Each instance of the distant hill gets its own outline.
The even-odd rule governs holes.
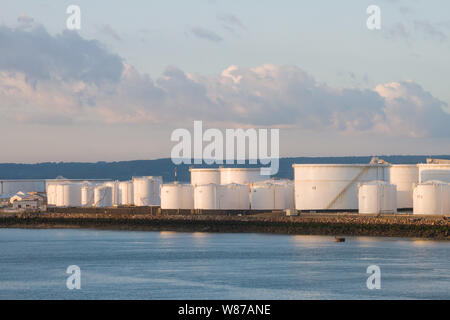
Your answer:
[[[177,168],[177,181],[187,182],[190,180],[189,169],[190,165],[181,165],[175,166],[172,162],[170,158],[163,159],[109,162],[84,163],[80,162],[61,162],[57,163],[51,162],[32,164],[20,164],[10,163],[0,164],[0,179],[34,179],[55,178],[59,176],[76,179],[110,179],[127,180],[134,176],[150,175],[157,176],[162,176],[164,181],[174,181],[174,177],[175,167]],[[280,168],[277,177],[293,179],[293,174],[292,163],[302,164],[306,163],[323,164],[335,163],[340,164],[369,163],[371,158],[368,155],[363,157],[306,157],[284,158],[280,158]],[[377,156],[393,164],[408,164],[425,163],[428,156],[408,156]],[[450,159],[450,155],[437,155],[432,158]],[[255,165],[235,165],[230,167],[255,167]],[[195,165],[195,167],[217,167],[217,165],[213,166],[199,165]]]

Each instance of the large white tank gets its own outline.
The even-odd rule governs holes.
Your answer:
[[[133,182],[131,181],[123,181],[118,183],[118,205],[123,205],[127,206],[129,205],[133,205],[134,201],[133,190]]]
[[[57,184],[50,184],[46,185],[47,204],[48,205],[52,206],[56,205],[56,194]]]
[[[255,183],[251,185],[250,200],[252,210],[282,210],[286,209],[285,187],[280,184],[275,184],[268,182],[270,183]]]
[[[84,207],[89,207],[93,205],[94,203],[94,190],[95,186],[89,183],[84,183],[81,188],[81,205]]]
[[[295,187],[295,209],[300,210],[358,210],[358,184],[376,180],[385,181],[389,181],[389,165],[383,164],[294,164]]]
[[[142,177],[133,177],[134,206],[155,206],[160,205],[160,197],[159,193],[160,189],[160,185],[162,184],[162,177],[158,176],[159,177],[149,176]]]
[[[108,181],[103,184],[106,186],[107,186],[111,187],[112,191],[112,200],[113,206],[115,206],[119,204],[119,193],[118,189],[119,181],[115,180],[116,181]]]
[[[450,185],[444,182],[440,181],[429,181],[417,185],[414,189],[414,214],[429,215],[450,215]]]
[[[196,185],[204,185],[212,183],[213,184],[220,184],[220,173],[218,168],[190,168],[189,170],[191,174],[191,184],[195,186]]]
[[[419,170],[417,165],[392,165],[390,168],[390,183],[397,186],[397,203],[398,209],[409,209],[413,208],[413,191],[414,187],[419,181]]]
[[[190,184],[181,184],[176,183],[172,184],[167,184],[161,185],[161,209],[194,209],[194,186]]]
[[[364,214],[397,213],[397,189],[395,185],[389,184],[383,181],[375,181],[373,182],[365,183],[360,185],[358,190],[359,204],[359,213]]]
[[[249,185],[243,185],[235,184],[223,185],[209,184],[207,185],[196,185],[194,191],[194,205],[195,209],[210,210],[250,210]]]
[[[113,190],[111,186],[102,185],[100,186],[96,186],[94,189],[94,206],[97,207],[111,207],[113,204],[112,192]]]
[[[220,176],[220,184],[224,185],[231,184],[250,184],[252,183],[266,180],[269,176],[260,174],[260,168],[219,168]]]
[[[81,183],[64,183],[56,185],[56,207],[77,207],[81,206]]]
[[[430,164],[418,164],[419,172],[419,183],[423,183],[429,181],[441,181],[445,182],[450,183],[450,164]]]

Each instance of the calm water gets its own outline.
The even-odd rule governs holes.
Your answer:
[[[383,298],[392,299],[450,299],[450,243],[404,239],[380,238],[347,238],[346,243],[334,243],[332,237],[320,236],[288,236],[280,235],[147,232],[77,230],[60,230],[0,229],[0,299],[379,299]],[[81,290],[67,290],[66,285],[66,268],[70,265],[78,265],[81,269]],[[381,269],[381,290],[369,290],[366,285],[368,265],[377,264]]]

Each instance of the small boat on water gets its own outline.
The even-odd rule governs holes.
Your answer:
[[[341,237],[335,237],[334,240],[334,242],[345,242],[345,238]]]

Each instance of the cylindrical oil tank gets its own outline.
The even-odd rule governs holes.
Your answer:
[[[450,183],[450,164],[418,164],[419,172],[419,183],[423,183],[429,181],[440,181]]]
[[[190,168],[189,170],[191,174],[191,184],[195,186],[196,185],[216,184],[220,184],[220,173],[218,168]]]
[[[358,210],[358,184],[377,180],[389,182],[389,165],[385,164],[294,164],[295,188],[295,208],[298,210],[313,211],[318,210]]]
[[[131,181],[123,181],[118,183],[118,205],[122,205],[126,206],[133,205],[134,201],[133,192],[133,182]]]
[[[160,186],[162,183],[162,177],[158,176],[145,176],[143,177],[133,177],[134,206],[156,206],[160,205]]]
[[[285,187],[283,185],[271,183],[255,183],[251,185],[250,190],[250,205],[252,210],[282,210],[286,209]]]
[[[266,175],[261,175],[261,168],[219,168],[220,176],[220,184],[224,185],[231,184],[250,184],[255,182],[264,181],[270,177]]]
[[[360,184],[358,189],[359,207],[359,213],[364,214],[397,213],[397,190],[395,185],[389,184],[383,181],[375,181],[367,183]]]
[[[119,204],[119,193],[118,189],[119,181],[115,180],[116,181],[108,181],[103,184],[106,186],[107,186],[111,187],[112,191],[112,200],[113,206],[115,206]]]
[[[401,165],[391,165],[390,170],[390,183],[397,186],[397,203],[398,209],[413,209],[413,191],[414,187],[419,181],[419,170],[417,165],[407,165],[403,164]]]
[[[194,186],[190,184],[181,184],[175,183],[173,184],[167,184],[161,185],[161,192],[160,190],[161,198],[161,209],[194,209]]]
[[[194,205],[195,209],[210,210],[249,210],[250,208],[249,185],[230,184],[224,185],[209,184],[207,185],[196,185],[194,191]]]
[[[217,188],[221,185],[210,183],[212,184],[198,185],[194,185],[194,208],[204,210],[215,210],[219,209],[219,201],[217,192]]]
[[[84,183],[81,188],[81,205],[84,207],[89,207],[93,205],[94,203],[94,187],[92,184],[88,183]]]
[[[431,180],[424,183],[418,184],[414,189],[414,214],[425,215],[450,215],[450,185],[444,182],[440,181],[435,181]]]
[[[94,206],[97,207],[109,207],[113,206],[113,204],[112,191],[113,191],[111,186],[101,185],[100,186],[96,186],[94,189]]]
[[[81,206],[81,183],[64,183],[62,184],[58,184],[56,188],[56,206],[61,207],[77,207]]]
[[[57,184],[52,183],[50,184],[46,184],[47,206],[48,205],[52,206],[56,205],[56,192]]]
[[[285,208],[283,209],[294,209],[294,202],[295,197],[294,188],[294,183],[292,180],[286,179],[281,179],[277,180],[273,179],[269,181],[274,184],[281,185],[282,185],[284,189],[285,203]]]

